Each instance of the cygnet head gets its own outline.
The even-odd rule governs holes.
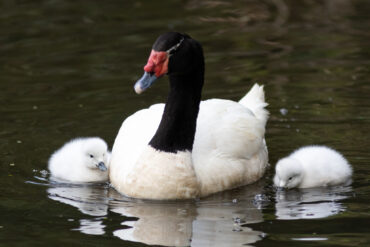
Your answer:
[[[109,154],[107,145],[104,140],[103,140],[99,138],[88,138],[83,144],[82,146],[84,162],[87,166],[88,168],[93,169],[98,169],[103,172],[107,171],[107,168],[109,160]]]
[[[279,187],[288,188],[288,189],[292,188],[297,187],[299,186],[303,179],[303,169],[301,163],[296,159],[287,157],[282,159],[278,161],[275,168],[276,172],[274,179],[274,182],[275,186]]]

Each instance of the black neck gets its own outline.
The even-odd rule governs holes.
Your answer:
[[[162,151],[175,153],[178,151],[191,151],[193,144],[196,128],[196,123],[199,110],[199,106],[201,98],[201,94],[204,78],[204,67],[201,67],[198,72],[193,73],[190,75],[169,75],[170,83],[170,90],[161,121],[159,126],[149,145],[158,150]]]

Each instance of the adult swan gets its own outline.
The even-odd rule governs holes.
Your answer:
[[[140,93],[151,86],[153,82],[164,74],[168,74],[170,82],[170,90],[166,104],[156,104],[147,109],[140,110],[126,119],[121,126],[113,147],[109,173],[111,183],[115,189],[129,197],[164,200],[169,199],[186,199],[206,196],[213,193],[252,183],[261,178],[268,164],[268,154],[264,138],[265,126],[268,116],[265,106],[263,87],[256,84],[245,97],[241,99],[239,103],[228,100],[212,99],[201,102],[201,93],[204,80],[204,59],[201,45],[188,35],[175,32],[169,32],[160,36],[154,44],[148,61],[144,68],[144,75],[135,85],[135,92]]]

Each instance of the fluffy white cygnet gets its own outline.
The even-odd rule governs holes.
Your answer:
[[[106,142],[100,138],[96,137],[92,137],[90,138],[79,138],[71,140],[53,154],[49,160],[48,167],[53,178],[59,180],[63,180],[73,182],[102,182],[108,180],[108,171],[107,166],[109,162],[110,154]]]
[[[289,156],[279,160],[275,167],[276,173],[274,179],[274,183],[276,187],[292,188],[296,187],[301,188],[307,188],[325,186],[330,186],[348,183],[351,181],[352,169],[348,162],[340,153],[326,146],[306,146],[308,147],[303,147],[295,151]]]

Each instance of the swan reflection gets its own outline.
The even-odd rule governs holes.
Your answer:
[[[139,200],[126,198],[107,186],[103,185],[69,185],[58,184],[47,189],[48,197],[53,200],[73,206],[89,218],[80,217],[79,222],[80,226],[71,230],[77,230],[85,234],[96,235],[106,234],[106,219],[110,211],[124,217],[120,227],[116,227],[113,231],[113,235],[125,241],[139,242],[151,245],[174,246],[245,246],[260,240],[265,233],[251,229],[247,224],[261,222],[263,219],[261,210],[256,205],[255,196],[262,194],[264,184],[260,183],[218,194],[196,201],[170,201],[164,202]]]
[[[340,201],[349,197],[349,193],[353,190],[350,186],[345,187],[324,187],[307,189],[293,190],[276,190],[276,202],[275,206],[277,219],[289,220],[296,219],[309,219],[322,218],[337,214],[346,210],[345,206]]]
[[[138,217],[137,221],[128,220],[121,223],[123,227],[114,231],[114,235],[124,240],[139,242],[151,245],[176,246],[245,246],[260,240],[263,233],[244,226],[247,223],[257,223],[263,220],[261,211],[253,205],[253,199],[256,194],[262,191],[262,184],[255,184],[244,188],[215,195],[198,201],[174,202],[122,201],[122,197],[117,192],[111,192],[110,197],[115,198],[110,205],[111,211],[127,217]]]
[[[119,229],[114,231],[113,235],[125,240],[145,243],[151,245],[178,246],[189,246],[192,233],[192,223],[195,217],[195,208],[194,203],[172,203],[138,202],[126,203],[115,203],[111,205],[111,211],[127,217],[135,217],[140,218],[136,221],[125,221],[121,223],[127,229]]]

